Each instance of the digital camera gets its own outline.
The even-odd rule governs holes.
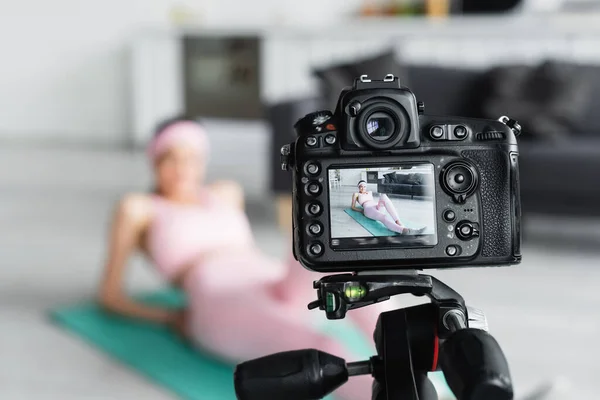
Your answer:
[[[421,102],[391,74],[379,81],[362,76],[340,94],[335,112],[319,111],[307,115],[295,124],[297,140],[281,149],[283,169],[291,170],[293,177],[293,220],[294,256],[308,269],[319,272],[333,272],[505,265],[516,264],[521,260],[521,243],[519,178],[517,137],[522,129],[517,122],[507,117],[493,120],[427,115]]]

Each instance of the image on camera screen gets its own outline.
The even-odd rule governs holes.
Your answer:
[[[340,249],[351,248],[362,245],[385,247],[392,245],[396,247],[432,246],[437,244],[437,234],[435,222],[435,196],[434,165],[427,163],[405,164],[386,167],[329,169],[328,174],[331,233],[331,246]]]

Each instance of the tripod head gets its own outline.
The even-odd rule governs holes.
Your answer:
[[[320,399],[346,382],[351,375],[373,374],[375,381],[372,400],[398,399],[423,400],[437,400],[437,394],[426,374],[431,371],[442,370],[451,389],[459,400],[513,400],[513,390],[507,362],[497,342],[487,331],[487,323],[482,312],[468,307],[458,293],[434,277],[403,271],[399,276],[389,272],[362,275],[346,274],[327,276],[313,283],[319,298],[309,304],[309,308],[324,310],[328,319],[343,319],[348,311],[387,300],[394,295],[411,293],[416,296],[429,296],[431,303],[396,310],[380,314],[374,333],[377,355],[366,361],[347,363],[342,359],[313,349],[279,353],[243,363],[237,366],[234,379],[237,396],[241,400],[267,399],[303,400]]]

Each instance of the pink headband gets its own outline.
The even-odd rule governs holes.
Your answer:
[[[197,150],[200,156],[207,157],[209,149],[209,144],[206,132],[200,124],[192,121],[180,121],[170,125],[157,135],[154,138],[150,143],[147,150],[148,157],[154,162],[163,154],[175,145],[182,144],[193,148]]]

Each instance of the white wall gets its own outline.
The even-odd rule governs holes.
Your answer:
[[[217,23],[233,23],[236,19],[272,21],[279,18],[281,22],[302,19],[309,21],[324,15],[331,15],[330,11],[359,1],[328,0],[327,4],[314,0],[295,2],[268,0],[72,0],[0,0],[0,137],[27,139],[60,139],[79,142],[117,143],[125,141],[130,132],[129,73],[129,46],[132,39],[143,28],[160,26],[168,23],[171,7],[187,3],[196,12]]]
[[[62,137],[78,140],[92,139],[101,142],[112,142],[122,138],[127,131],[128,111],[127,42],[139,26],[164,22],[167,10],[172,0],[149,1],[115,0],[92,1],[70,0],[1,0],[0,5],[0,47],[3,51],[0,66],[0,135],[20,138],[35,137],[45,138]]]
[[[340,170],[340,184],[344,186],[351,186],[356,187],[360,180],[366,180],[366,172],[360,170],[354,169],[346,169],[344,170]]]

